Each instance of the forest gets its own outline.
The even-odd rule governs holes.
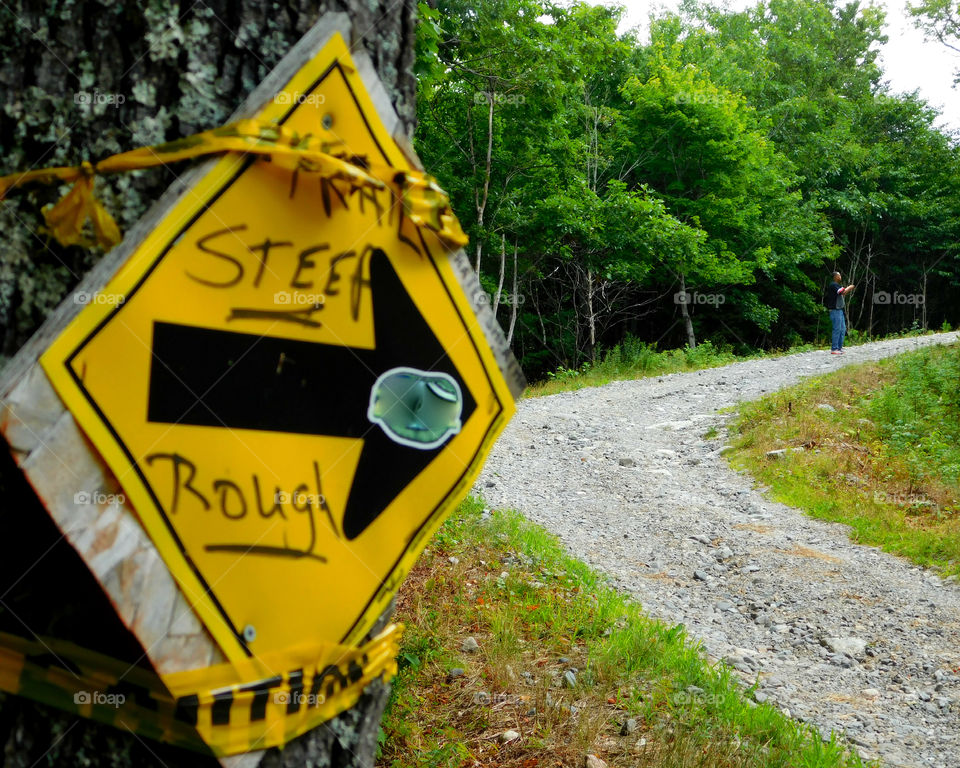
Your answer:
[[[765,0],[740,13],[706,1],[685,0],[678,12],[654,11],[644,33],[624,29],[620,8],[547,0],[420,0],[414,50],[385,69],[417,95],[398,102],[425,167],[445,189],[470,240],[467,251],[488,300],[530,380],[589,366],[620,349],[662,351],[702,346],[730,355],[823,342],[830,326],[821,295],[834,269],[858,287],[847,302],[848,324],[858,338],[960,324],[960,172],[958,135],[918,93],[893,93],[878,62],[885,42],[883,4],[840,0]],[[123,54],[138,66],[93,65],[81,48],[68,74],[36,35],[19,47],[17,16],[2,13],[3,82],[16,83],[0,116],[0,159],[5,170],[68,164],[216,127],[298,36],[261,36],[256,57],[225,42],[224,74],[218,76],[202,43],[173,44],[184,35],[203,40],[210,10],[184,13],[145,53]],[[6,247],[0,250],[0,362],[12,356],[102,254],[97,248],[61,247],[44,234],[40,210],[63,192],[35,186],[0,205]],[[135,172],[98,181],[98,195],[126,232],[180,170]],[[960,49],[960,14],[955,0],[916,0],[915,19],[933,45]],[[69,22],[52,21],[59,58],[72,60]],[[123,103],[75,103],[77,96],[94,91],[124,95]],[[108,18],[119,27],[133,23],[119,5]],[[296,16],[299,33],[309,17]]]
[[[824,338],[829,325],[820,297],[834,269],[858,288],[848,302],[849,326],[865,337],[942,326],[960,321],[960,148],[955,134],[938,126],[938,113],[916,93],[891,93],[877,59],[884,43],[884,10],[877,5],[833,0],[767,0],[741,13],[691,0],[677,12],[653,16],[648,35],[619,31],[621,10],[578,3],[562,6],[543,0],[441,0],[421,4],[417,44],[418,112],[416,147],[426,167],[449,193],[470,241],[468,253],[490,302],[529,377],[589,363],[627,338],[661,350],[704,342],[737,352],[787,347]],[[932,37],[955,46],[957,25],[951,3],[930,0],[915,13]]]

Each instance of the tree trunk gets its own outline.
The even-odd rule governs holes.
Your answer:
[[[416,0],[290,0],[209,0],[195,4],[166,0],[48,4],[22,1],[0,6],[0,39],[10,42],[0,54],[0,174],[36,167],[76,164],[142,145],[171,140],[221,125],[306,31],[327,11],[347,11],[358,34],[411,137],[415,121],[414,33]],[[42,234],[41,206],[57,199],[61,191],[54,186],[14,195],[0,206],[0,222],[6,243],[0,253],[0,348],[7,357],[20,347],[101,254],[48,241]],[[184,751],[17,697],[0,694],[0,744],[5,768],[29,768],[34,765],[139,766],[188,768],[218,766],[214,759]],[[372,766],[381,717],[390,686],[373,683],[355,708],[279,749],[265,751],[260,768],[304,766]],[[16,588],[29,588],[23,605],[0,579],[0,629],[27,635],[48,632],[70,640],[68,628],[102,614],[105,598],[91,589],[73,594],[63,576],[48,600],[32,600],[42,568],[35,568]],[[129,228],[182,170],[179,166],[97,179],[98,193],[124,231]],[[11,539],[10,531],[53,523],[11,460],[1,460],[0,471],[0,540]],[[12,617],[14,603],[21,617],[27,604],[45,626],[20,627]],[[74,550],[60,542],[68,551],[43,563],[56,572]],[[379,630],[393,611],[389,610],[377,625]]]
[[[696,342],[694,330],[688,307],[687,296],[685,285],[685,276],[682,272],[680,275],[680,295],[682,300],[679,302],[686,333],[688,347],[692,349],[696,348]]]
[[[866,261],[863,280],[862,290],[859,291],[860,295],[866,296],[866,288],[871,275],[872,253],[872,242],[867,247]],[[862,327],[862,318],[865,308],[865,301],[860,301],[858,309],[856,327]],[[850,283],[860,286],[862,282],[858,279],[854,279],[851,275]],[[867,332],[869,336],[869,328]]]
[[[586,299],[588,315],[589,345],[589,355],[591,362],[595,362],[596,356],[596,316],[594,306],[594,274],[591,268],[587,268],[586,272],[587,278],[587,284]]]
[[[494,318],[496,318],[502,294],[503,286],[505,278],[505,262],[506,258],[505,243],[505,234],[501,234],[501,247],[499,275],[497,291],[493,301],[493,305],[492,309]]]
[[[0,4],[0,39],[7,41],[0,54],[0,175],[34,167],[74,165],[85,159],[96,160],[116,152],[182,137],[221,124],[325,11],[347,11],[411,136],[415,122],[414,32],[416,0],[288,0],[208,0],[198,3],[165,0],[52,4],[21,0]],[[0,206],[0,227],[5,240],[0,256],[0,350],[17,350],[98,256],[78,247],[64,248],[36,233],[42,232],[41,205],[59,199],[57,186],[13,195]],[[176,166],[98,179],[96,189],[125,232],[183,169]],[[13,326],[6,319],[17,287],[20,294]]]
[[[506,339],[509,346],[512,342],[518,311],[519,298],[518,295],[518,245],[514,243],[513,265],[511,310],[509,326]]]
[[[922,322],[922,328],[924,331],[928,330],[927,309],[927,290],[929,270],[925,267],[923,273],[921,310]]]
[[[487,202],[488,202],[492,168],[493,126],[495,95],[491,81],[490,89],[486,94],[488,105],[487,144],[484,165],[484,180],[482,192],[475,190],[475,204],[477,215],[478,234],[482,229]],[[481,270],[482,239],[479,235],[476,239],[475,262],[475,272],[479,278]]]

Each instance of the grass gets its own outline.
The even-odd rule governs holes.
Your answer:
[[[736,467],[747,469],[760,483],[769,486],[772,498],[805,510],[816,517],[850,525],[852,539],[903,556],[920,565],[937,569],[946,576],[960,573],[960,347],[955,346],[926,349],[878,362],[849,367],[741,406],[729,457]],[[766,453],[781,448],[798,448],[773,461]]]
[[[378,766],[394,768],[480,766],[531,768],[538,766],[583,766],[586,753],[596,754],[613,766],[744,768],[751,766],[859,766],[863,763],[834,737],[826,739],[766,704],[756,704],[723,664],[710,665],[699,646],[687,639],[682,625],[668,626],[646,617],[638,604],[607,585],[601,576],[568,555],[551,535],[512,512],[483,515],[481,503],[469,499],[443,527],[401,590],[396,614],[406,625],[400,657],[400,669],[383,723]],[[479,641],[479,651],[465,652],[460,646],[468,635]],[[510,729],[520,735],[505,744],[502,735]],[[563,680],[565,672],[575,669],[573,686]],[[624,734],[626,721],[633,720],[637,729]]]
[[[627,380],[720,366],[761,355],[738,356],[728,348],[715,346],[709,341],[705,341],[693,349],[685,348],[657,351],[655,346],[628,336],[623,342],[604,352],[596,363],[585,363],[579,368],[558,367],[556,371],[547,374],[547,379],[530,385],[525,393],[525,397],[536,397],[589,387],[601,386],[617,380]]]
[[[735,354],[730,346],[717,346],[708,340],[701,343],[694,349],[684,348],[658,351],[655,346],[628,335],[623,342],[603,352],[595,363],[588,362],[577,368],[568,368],[561,365],[544,380],[530,384],[523,397],[537,397],[590,387],[602,386],[613,381],[636,379],[711,368],[751,359],[781,356],[826,348],[823,344],[804,343],[785,350],[757,350],[745,355]],[[882,340],[852,331],[845,344],[850,346]],[[904,332],[883,337],[887,339],[924,335],[922,330],[912,329]],[[945,324],[939,331],[950,331],[949,325]]]

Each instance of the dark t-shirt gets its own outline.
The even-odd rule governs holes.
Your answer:
[[[845,305],[843,293],[838,292],[844,287],[840,284],[831,282],[826,288],[824,296],[824,304],[829,309],[843,309]]]

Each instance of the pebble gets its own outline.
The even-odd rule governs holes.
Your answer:
[[[506,744],[517,740],[521,737],[520,733],[514,730],[506,730],[500,734],[499,738],[500,742]]]
[[[853,657],[857,657],[862,656],[867,646],[867,642],[861,639],[854,637],[829,637],[822,641],[823,645],[837,654],[844,654]]]
[[[572,554],[608,576],[621,589],[634,595],[649,614],[673,626],[681,622],[691,640],[701,643],[710,661],[727,658],[747,686],[760,679],[758,691],[783,711],[829,735],[832,728],[887,767],[954,768],[960,744],[960,673],[960,587],[957,579],[942,579],[897,557],[850,541],[847,527],[813,519],[765,497],[748,475],[733,471],[721,454],[731,438],[724,430],[735,414],[718,411],[849,364],[877,359],[931,344],[955,342],[956,333],[883,341],[849,348],[842,358],[821,350],[777,358],[752,360],[690,374],[677,374],[524,400],[488,460],[475,489],[487,509],[518,509],[558,537]],[[638,471],[625,472],[619,458],[630,458]],[[830,648],[826,640],[855,640]],[[717,430],[716,439],[702,439],[711,427]]]
[[[480,646],[476,639],[471,636],[463,640],[461,644],[461,649],[463,652],[472,653],[478,651]]]
[[[634,733],[637,729],[637,720],[634,718],[628,718],[623,724],[620,731],[621,735],[625,736]]]
[[[585,756],[585,768],[607,768],[607,763],[592,753]]]
[[[566,687],[571,688],[575,688],[577,684],[577,680],[576,675],[572,670],[566,670],[563,675],[563,682]]]

